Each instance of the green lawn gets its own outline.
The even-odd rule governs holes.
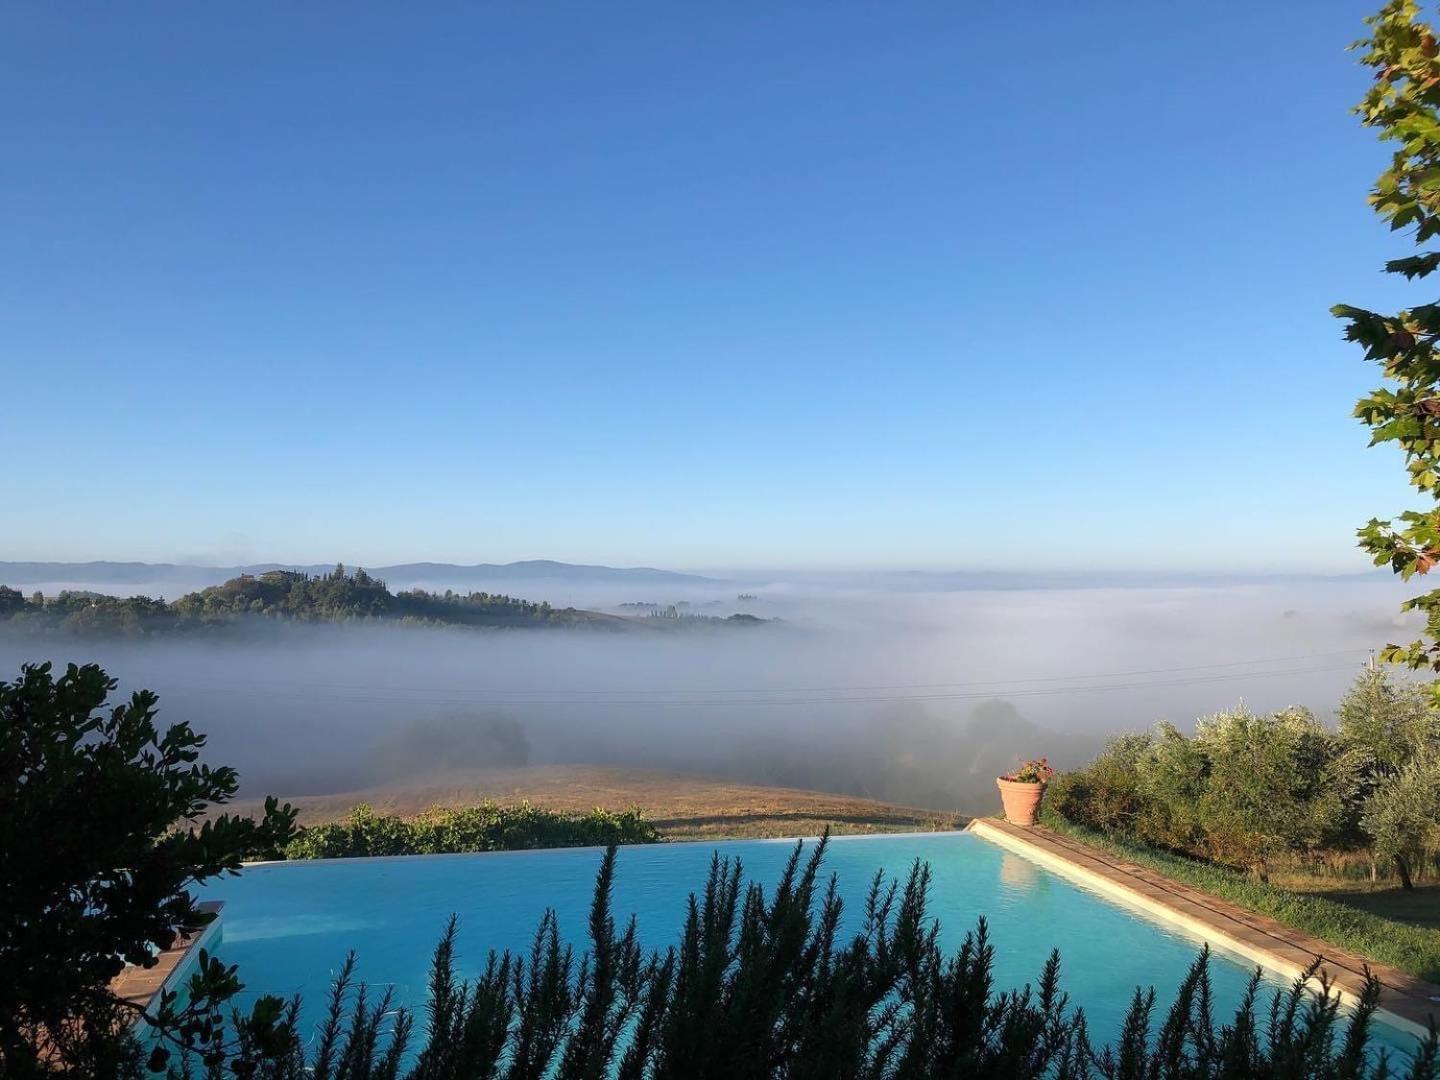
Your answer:
[[[1076,826],[1047,808],[1042,821],[1046,826],[1155,871],[1371,959],[1432,982],[1440,983],[1440,911],[1440,889],[1415,890],[1418,895],[1393,897],[1402,890],[1328,892],[1327,896],[1297,891],[1262,882],[1243,873],[1129,843]]]

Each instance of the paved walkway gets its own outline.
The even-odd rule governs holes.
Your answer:
[[[190,950],[197,946],[208,927],[199,932],[182,938],[170,948],[160,953],[156,964],[149,968],[134,966],[128,967],[111,982],[111,990],[121,999],[142,1008],[148,1008],[172,974],[181,966]],[[207,901],[197,905],[200,910],[215,912],[218,919],[223,903],[216,901]]]
[[[1042,826],[1018,827],[996,818],[983,818],[971,822],[972,831],[1090,885],[1130,901],[1219,945],[1243,954],[1266,967],[1294,976],[1319,957],[1336,988],[1351,996],[1363,990],[1366,965],[1383,983],[1381,1007],[1410,1030],[1422,1031],[1430,1017],[1440,1024],[1440,987],[1371,961],[1287,926]]]

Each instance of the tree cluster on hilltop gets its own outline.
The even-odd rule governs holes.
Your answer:
[[[486,592],[456,593],[452,591],[433,593],[418,589],[392,593],[384,582],[359,569],[348,574],[342,564],[324,576],[277,569],[257,576],[245,575],[179,598],[172,607],[177,614],[200,619],[250,614],[310,621],[340,621],[358,618],[398,618],[428,622],[485,625],[508,622],[575,621],[592,613]]]
[[[57,629],[78,635],[107,634],[135,635],[173,626],[177,619],[165,600],[138,596],[123,598],[83,591],[64,591],[53,597],[45,597],[37,591],[27,598],[17,590],[0,585],[0,623],[23,629]]]
[[[616,625],[621,621],[593,612],[484,592],[434,593],[418,589],[393,594],[384,582],[357,568],[352,574],[339,564],[334,571],[320,576],[285,570],[241,576],[169,602],[145,597],[116,597],[89,592],[66,591],[49,598],[36,593],[27,598],[17,590],[0,585],[0,620],[21,629],[56,630],[69,633],[139,635],[180,632],[231,624],[249,616],[301,622],[342,622],[360,619],[390,620],[426,624],[490,627],[527,626]]]
[[[64,591],[48,598],[37,591],[28,597],[14,588],[0,585],[0,625],[23,631],[58,632],[83,636],[176,634],[235,625],[243,620],[257,617],[290,622],[321,623],[378,620],[423,625],[493,628],[564,627],[622,630],[637,626],[756,625],[769,621],[748,615],[710,616],[639,620],[488,592],[432,592],[421,589],[392,592],[383,581],[360,569],[350,572],[339,563],[331,573],[317,574],[275,569],[258,575],[243,574],[220,585],[189,593],[172,602],[140,596],[118,597],[87,591]]]

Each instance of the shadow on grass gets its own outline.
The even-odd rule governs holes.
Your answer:
[[[1312,894],[1352,908],[1394,921],[1432,929],[1440,929],[1440,884],[1419,885],[1411,892],[1398,887],[1380,889],[1311,887],[1304,890]]]

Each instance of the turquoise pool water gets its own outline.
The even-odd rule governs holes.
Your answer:
[[[217,954],[238,966],[248,994],[305,995],[308,1022],[318,1014],[332,974],[352,947],[358,954],[358,975],[373,986],[394,986],[398,1002],[423,1008],[430,954],[451,912],[459,914],[458,969],[468,976],[483,966],[488,949],[525,949],[545,906],[557,910],[562,934],[580,949],[585,945],[587,911],[601,852],[595,848],[481,854],[299,862],[250,866],[240,876],[208,885],[203,898],[226,901]],[[903,878],[916,858],[930,863],[933,875],[930,910],[939,919],[946,948],[956,948],[981,914],[987,916],[996,953],[997,989],[1036,981],[1052,946],[1061,949],[1064,987],[1085,1010],[1096,1042],[1114,1037],[1136,986],[1155,986],[1163,1010],[1199,948],[1196,940],[1100,897],[1024,859],[970,834],[948,833],[838,838],[832,842],[826,867],[837,875],[851,925],[856,927],[875,870]],[[685,897],[703,886],[713,851],[743,859],[746,877],[773,885],[791,851],[793,840],[627,846],[619,855],[615,896],[616,919],[635,912],[642,941],[654,949],[673,942],[683,925]],[[1216,953],[1212,970],[1218,1018],[1237,1003],[1252,967],[1248,962]],[[1385,1044],[1408,1050],[1415,1040],[1399,1030],[1382,1027],[1376,1033]]]

